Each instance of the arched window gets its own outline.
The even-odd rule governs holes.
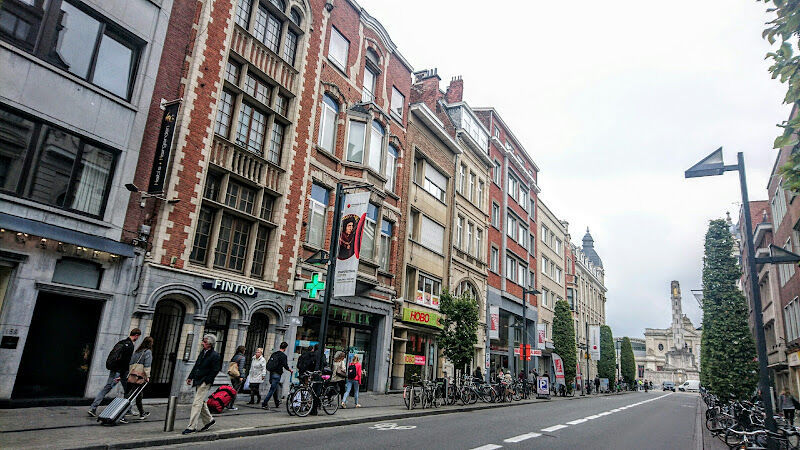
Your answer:
[[[286,6],[284,1],[282,0],[270,0],[270,4],[271,2],[272,4],[283,12],[285,12],[285,10]]]
[[[214,349],[219,353],[223,361],[225,361],[224,353],[231,316],[229,311],[222,307],[218,306],[214,306],[209,310],[205,327],[204,334],[211,334],[216,337],[216,341]]]
[[[477,290],[475,288],[470,282],[465,280],[460,283],[459,284],[455,294],[460,295],[458,296],[466,295],[474,299],[478,298]]]
[[[369,153],[368,158],[368,166],[380,174],[381,168],[382,151],[385,132],[383,126],[378,121],[373,120],[371,129]]]
[[[324,149],[332,153],[334,152],[336,133],[336,121],[339,110],[339,105],[333,98],[328,95],[324,95],[321,107],[321,113],[320,126],[318,140],[318,145]]]
[[[292,8],[290,14],[290,18],[296,25],[301,26],[302,22],[302,17],[300,13],[296,8]]]

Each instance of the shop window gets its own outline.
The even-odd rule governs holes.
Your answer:
[[[307,242],[315,247],[322,248],[325,240],[326,218],[327,209],[330,193],[328,189],[316,184],[312,184],[311,196],[309,204],[309,211],[307,229]]]
[[[230,312],[223,308],[218,306],[214,306],[209,310],[203,334],[211,334],[215,336],[216,340],[214,348],[220,355],[222,361],[227,361],[224,354],[231,317]]]
[[[103,270],[100,265],[92,262],[78,259],[64,258],[57,261],[55,267],[52,282],[83,287],[93,289],[99,289]]]

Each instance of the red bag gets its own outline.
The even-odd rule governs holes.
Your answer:
[[[221,413],[226,406],[230,405],[237,395],[237,391],[230,385],[222,385],[211,395],[210,395],[207,401],[207,406],[212,413]]]

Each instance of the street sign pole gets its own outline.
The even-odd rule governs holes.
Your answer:
[[[330,303],[334,290],[334,280],[337,255],[339,230],[341,218],[341,206],[343,195],[343,187],[342,183],[337,183],[335,198],[333,219],[328,265],[326,274],[325,287],[321,320],[320,321],[319,340],[316,368],[320,371],[323,367],[323,361],[326,342],[328,323],[328,315]]]

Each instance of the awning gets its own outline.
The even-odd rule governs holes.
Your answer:
[[[73,230],[57,226],[4,213],[0,213],[0,228],[19,232],[89,248],[94,250],[103,251],[124,257],[134,257],[133,246],[118,241]]]

